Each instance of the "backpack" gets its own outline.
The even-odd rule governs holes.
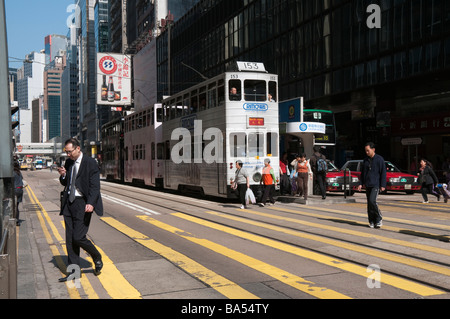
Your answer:
[[[317,165],[317,172],[324,173],[328,172],[327,171],[327,165],[326,161],[322,158],[318,158],[316,163]]]

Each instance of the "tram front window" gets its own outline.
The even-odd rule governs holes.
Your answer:
[[[230,156],[233,157],[246,157],[246,151],[247,143],[246,134],[242,132],[243,133],[231,133],[230,136]]]
[[[229,100],[232,101],[240,101],[241,99],[241,81],[239,80],[230,80],[229,83]]]
[[[264,134],[262,133],[249,133],[248,136],[249,153],[249,157],[260,156],[264,156]]]
[[[267,101],[266,82],[262,80],[261,80],[245,80],[244,83],[244,96],[246,101]]]

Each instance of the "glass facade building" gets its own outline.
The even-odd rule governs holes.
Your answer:
[[[202,80],[198,74],[182,65],[187,64],[208,78],[221,73],[235,60],[263,62],[268,71],[279,75],[280,99],[285,101],[303,95],[307,107],[335,111],[338,140],[333,156],[339,166],[350,158],[361,158],[366,141],[373,141],[379,145],[377,151],[406,170],[409,148],[402,145],[401,140],[410,137],[421,137],[423,142],[418,148],[418,155],[427,157],[435,163],[450,155],[450,94],[447,88],[450,83],[450,2],[442,0],[323,0],[319,1],[301,0],[227,0],[202,0],[182,18],[177,21],[158,38],[158,97],[177,92]],[[371,28],[367,21],[374,17],[380,19],[380,28]],[[367,9],[373,3],[379,5],[380,13],[373,16]]]

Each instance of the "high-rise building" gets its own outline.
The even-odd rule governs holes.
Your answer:
[[[171,82],[172,93],[182,90],[189,84],[202,81],[198,74],[186,70],[179,61],[191,66],[206,76],[211,77],[225,71],[227,66],[234,61],[248,61],[263,62],[268,72],[279,74],[279,94],[281,101],[303,96],[307,107],[331,110],[336,114],[337,144],[330,155],[340,166],[351,156],[358,159],[363,157],[364,144],[371,140],[378,145],[377,152],[396,163],[403,169],[408,170],[407,164],[417,149],[419,156],[425,156],[436,164],[450,154],[450,138],[447,131],[450,126],[450,94],[448,90],[450,83],[450,1],[377,1],[380,10],[373,18],[380,20],[380,28],[373,27],[369,20],[371,13],[366,12],[371,1],[349,0],[332,1],[288,0],[273,1],[259,0],[201,0],[194,8],[176,22],[157,39],[159,98],[168,92],[168,78]],[[410,137],[420,137],[422,144],[411,146],[401,141]],[[171,49],[168,53],[168,39]]]
[[[10,94],[10,98],[11,104],[13,101],[17,101],[17,69],[15,68],[9,68],[9,80]]]
[[[76,43],[77,37],[77,29],[74,23],[69,29],[67,37],[68,39],[66,66],[61,76],[61,125],[62,129],[61,134],[62,142],[72,137],[77,137],[78,133],[79,114],[78,113],[79,109],[78,100],[78,81],[77,54],[77,47]]]
[[[95,32],[96,52],[110,52],[109,25],[109,13],[108,6],[109,0],[96,0],[94,11],[95,13],[95,28],[94,26]]]
[[[67,37],[60,35],[52,34],[54,35],[49,35],[45,37],[45,51],[46,59],[45,64],[47,65],[51,63],[55,58],[57,56],[61,56],[63,51],[64,52],[66,51],[67,43]]]
[[[61,105],[62,89],[61,80],[62,74],[66,66],[66,56],[65,54],[61,56],[57,56],[45,67],[44,76],[44,111],[47,115],[47,128],[48,136],[44,137],[44,141],[50,140],[56,137],[61,137],[61,113],[62,103]]]
[[[32,103],[33,100],[42,96],[44,91],[43,82],[43,76],[45,64],[45,54],[43,50],[40,53],[36,52],[32,52],[26,56],[23,65],[17,71],[17,98],[19,109],[19,118],[20,124],[19,129],[18,142],[27,143],[31,143],[31,123],[32,119],[31,115]]]
[[[95,13],[94,15],[95,0],[77,0],[77,5],[79,9],[79,15],[80,27],[77,31],[78,62],[79,78],[78,92],[79,118],[79,138],[82,145],[82,149],[90,156],[96,156],[97,149],[99,145],[100,129],[97,117],[96,92],[96,61],[95,38]]]

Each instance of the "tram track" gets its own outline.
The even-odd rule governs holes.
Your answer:
[[[149,196],[149,193],[138,188],[128,189],[128,185],[119,188],[105,183],[102,186],[102,191],[146,204],[162,208],[169,211],[169,214],[175,214],[179,213],[231,228],[240,231],[259,236],[298,248],[307,250],[361,266],[362,267],[368,267],[366,262],[341,254],[334,254],[322,249],[317,249],[306,244],[302,245],[296,240],[295,242],[286,240],[276,232],[267,231],[260,227],[255,230],[252,230],[244,224],[240,225],[223,218],[212,215],[191,212],[184,209],[175,209],[171,206],[157,201],[143,198],[140,196]],[[434,265],[445,272],[450,264],[444,261],[434,260],[430,257],[418,255],[416,250],[409,251],[411,248],[402,251],[380,247],[359,241],[356,239],[352,240],[343,238],[336,235],[319,233],[315,230],[309,230],[304,227],[298,227],[288,226],[279,221],[272,221],[267,218],[261,218],[261,216],[250,214],[242,215],[237,212],[233,212],[215,207],[214,212],[225,215],[232,216],[236,218],[243,218],[256,223],[264,223],[273,227],[282,228],[290,232],[297,232],[314,236],[319,236],[327,240],[338,241],[348,245],[354,245],[364,249],[380,251],[381,253],[393,255],[427,264]],[[157,191],[151,190],[151,199],[168,200],[172,203],[185,204],[188,200],[191,207],[196,207],[203,210],[211,210],[211,205],[201,199],[191,197],[178,199],[179,194],[172,192],[158,194]],[[383,269],[383,273],[390,274],[408,280],[435,288],[446,292],[450,292],[450,286],[444,285],[442,281],[433,282],[427,281],[419,276],[409,275],[392,267]],[[283,212],[290,216],[294,215],[287,212]],[[294,216],[301,221],[298,214]],[[333,216],[329,216],[329,220],[333,220]],[[425,271],[431,271],[426,269],[421,269]],[[404,267],[397,267],[401,270]],[[223,203],[228,203],[224,199]],[[238,204],[234,203],[233,206]]]

